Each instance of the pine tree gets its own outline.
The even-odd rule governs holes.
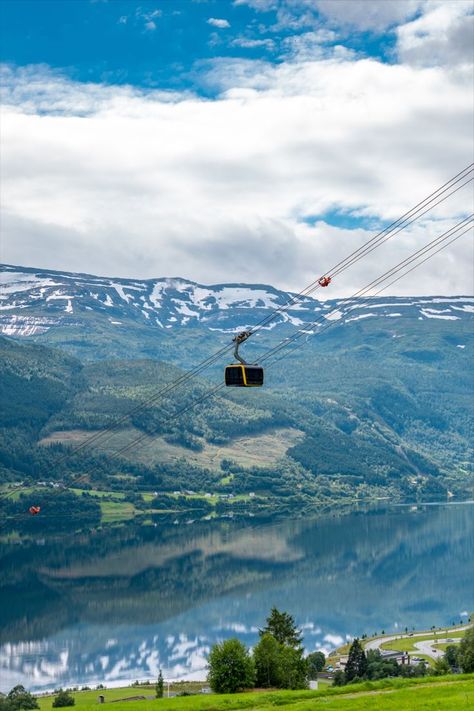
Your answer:
[[[164,692],[164,682],[162,672],[160,668],[156,685],[155,686],[156,694],[156,698],[163,698]]]
[[[345,677],[347,682],[350,682],[356,678],[365,678],[367,671],[367,658],[358,638],[353,640],[349,652],[348,661],[345,668]]]
[[[264,629],[259,631],[260,637],[267,633],[271,633],[279,643],[285,645],[295,648],[300,647],[302,639],[297,628],[293,617],[289,614],[285,612],[281,612],[274,606],[267,620],[267,624]]]

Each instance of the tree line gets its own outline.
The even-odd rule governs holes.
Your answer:
[[[212,646],[208,660],[209,668],[208,679],[212,690],[217,693],[232,693],[246,689],[257,688],[306,689],[310,679],[316,679],[318,673],[324,668],[326,660],[323,652],[315,652],[305,657],[301,636],[291,615],[274,607],[266,621],[266,626],[259,630],[259,641],[251,652],[238,638],[228,639]],[[457,672],[474,673],[474,627],[469,627],[458,646],[452,645],[448,646],[443,656],[436,661],[432,669],[423,661],[417,664],[400,664],[394,659],[385,659],[379,650],[364,650],[361,641],[357,638],[352,641],[344,670],[340,669],[335,672],[333,682],[335,687],[367,680],[376,680],[388,677],[419,677],[428,674],[441,675]]]
[[[466,631],[459,645],[450,645],[445,649],[445,654],[436,660],[432,668],[428,668],[424,660],[417,665],[407,664],[400,664],[394,659],[384,659],[379,650],[369,650],[365,651],[359,639],[354,639],[350,646],[348,659],[344,670],[337,670],[334,675],[333,685],[340,686],[367,680],[376,680],[381,678],[398,676],[411,677],[423,676],[430,674],[437,676],[444,675],[456,672],[470,673],[474,672],[474,627],[470,627]]]
[[[316,673],[323,668],[325,661],[324,653],[316,652],[304,657],[303,641],[292,616],[273,607],[266,621],[266,626],[259,631],[259,641],[251,652],[238,638],[232,638],[216,644],[211,649],[208,661],[209,666],[208,679],[212,690],[217,693],[232,693],[242,690],[256,687],[261,688],[298,689],[307,688],[309,678],[315,678]]]

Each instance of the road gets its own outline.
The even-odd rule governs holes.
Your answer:
[[[440,658],[445,653],[441,651],[433,649],[433,645],[442,644],[446,644],[451,637],[442,638],[438,637],[431,639],[418,642],[414,642],[415,650],[422,654],[430,657],[434,659]],[[409,634],[401,634],[390,636],[379,637],[368,641],[364,646],[366,650],[379,650],[384,643],[403,639],[412,640],[417,637],[425,637],[430,633],[426,631]],[[463,625],[449,630],[449,634],[465,630],[471,625]],[[412,656],[414,650],[409,652]]]

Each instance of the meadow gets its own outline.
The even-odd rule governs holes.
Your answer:
[[[270,691],[220,695],[201,695],[183,697],[121,701],[127,697],[152,695],[154,690],[152,686],[78,692],[74,693],[77,708],[81,711],[96,710],[100,706],[98,698],[100,693],[104,695],[106,704],[113,703],[113,711],[235,711],[242,709],[265,711],[279,707],[288,707],[295,711],[304,711],[320,708],[341,711],[348,709],[352,711],[416,711],[429,711],[433,710],[460,711],[474,708],[474,674],[466,674],[418,679],[387,679],[376,682],[366,682],[338,688],[326,688],[316,691]],[[39,698],[41,711],[51,711],[53,696]]]

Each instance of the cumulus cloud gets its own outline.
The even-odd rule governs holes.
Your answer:
[[[235,38],[231,42],[231,46],[254,49],[257,48],[263,48],[272,51],[275,49],[275,43],[272,39],[268,38],[262,39],[254,39],[240,36]]]
[[[413,17],[424,4],[424,0],[399,0],[393,1],[367,0],[360,1],[348,0],[308,0],[289,0],[289,6],[298,4],[309,5],[317,8],[323,16],[338,25],[349,25],[361,30],[382,31],[391,26],[398,24],[408,18]]]
[[[320,26],[322,18],[335,26],[380,32],[412,17],[426,4],[427,0],[234,0],[235,5],[248,5],[257,11],[264,12],[274,11],[277,19],[274,29],[288,28],[295,30],[306,28],[316,28]]]
[[[293,61],[310,61],[318,59],[333,57],[344,57],[348,58],[355,53],[340,45],[330,46],[330,43],[334,43],[337,37],[334,32],[326,29],[322,29],[317,31],[303,32],[303,33],[291,35],[283,39],[281,44],[282,56]]]
[[[225,29],[230,27],[230,23],[225,19],[214,18],[212,17],[207,20],[207,23],[211,25],[220,29]]]
[[[428,66],[440,65],[445,66],[467,63],[472,64],[474,57],[474,4],[470,1],[459,0],[451,3],[428,2],[426,6],[426,13],[414,20],[402,25],[397,28],[397,49],[400,59],[404,62],[415,65]]]
[[[358,229],[342,228],[333,216],[340,213],[378,222],[395,218],[467,164],[472,142],[471,72],[463,65],[448,69],[387,65],[371,60],[331,58],[317,61],[268,63],[215,63],[207,78],[221,94],[212,102],[193,96],[72,82],[40,67],[23,70],[6,69],[4,81],[3,157],[4,261],[122,276],[180,276],[205,283],[232,281],[262,282],[298,290],[371,236],[363,221]],[[411,228],[379,251],[376,257],[354,267],[330,293],[348,295],[408,254],[469,210],[469,194],[465,189],[437,210],[437,216]],[[411,283],[397,285],[397,293],[469,292],[472,288],[469,241],[460,240],[449,256],[432,261]]]

